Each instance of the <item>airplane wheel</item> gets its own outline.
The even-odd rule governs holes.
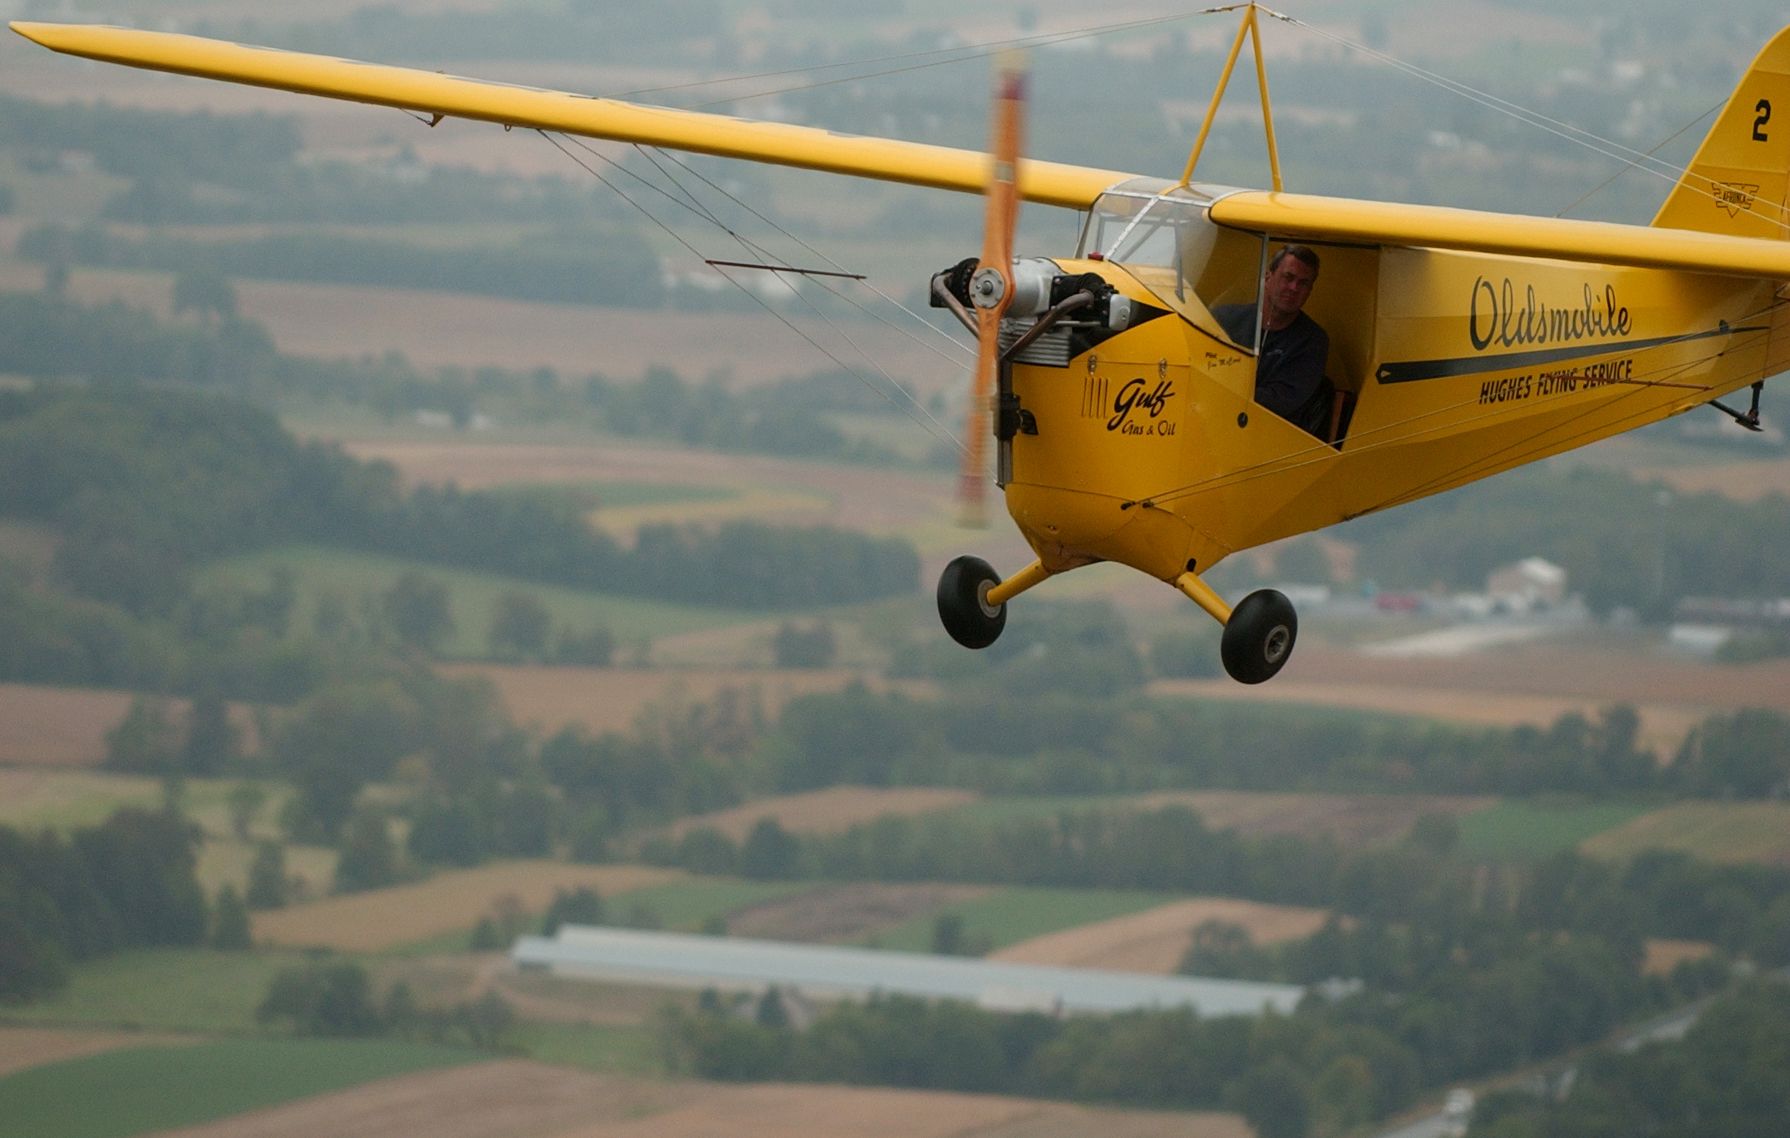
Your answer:
[[[1224,627],[1221,643],[1221,656],[1227,673],[1238,682],[1252,684],[1264,682],[1278,673],[1291,654],[1297,636],[1297,617],[1292,603],[1280,592],[1270,589],[1253,592],[1233,609],[1231,619]]]
[[[987,562],[972,556],[960,556],[949,563],[939,578],[937,597],[940,618],[948,634],[959,644],[972,649],[985,648],[994,642],[1002,632],[1006,618],[1006,605],[990,606],[986,600],[988,590],[1002,581]]]

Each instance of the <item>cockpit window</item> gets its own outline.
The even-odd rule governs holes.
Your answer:
[[[1262,271],[1263,238],[1222,228],[1211,222],[1206,211],[1210,199],[1193,189],[1176,187],[1163,192],[1141,192],[1122,187],[1099,197],[1083,231],[1079,257],[1095,256],[1122,266],[1164,302],[1216,337],[1230,339],[1211,316],[1209,308],[1221,304],[1254,302]]]

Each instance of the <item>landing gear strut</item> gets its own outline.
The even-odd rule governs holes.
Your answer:
[[[1265,589],[1252,593],[1233,609],[1190,568],[1172,583],[1222,625],[1221,658],[1228,674],[1236,681],[1247,684],[1260,684],[1278,673],[1290,657],[1297,635],[1297,618],[1292,603],[1277,590]]]

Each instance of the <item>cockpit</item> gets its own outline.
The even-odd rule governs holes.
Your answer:
[[[1176,186],[1154,179],[1134,179],[1101,195],[1090,212],[1076,253],[1079,259],[1107,261],[1122,267],[1162,303],[1211,335],[1227,342],[1232,341],[1210,312],[1221,304],[1254,304],[1266,262],[1266,242],[1264,237],[1223,228],[1211,222],[1207,210],[1213,198],[1199,186]]]

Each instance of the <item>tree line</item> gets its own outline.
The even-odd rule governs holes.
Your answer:
[[[1768,964],[1790,964],[1790,872],[1775,867],[1706,865],[1679,853],[1651,852],[1620,868],[1568,851],[1528,868],[1488,868],[1453,856],[1453,824],[1438,815],[1397,845],[1348,850],[1328,838],[1281,835],[1257,839],[1209,827],[1188,807],[1170,806],[1154,810],[1069,809],[1052,816],[995,821],[944,814],[914,818],[888,816],[837,834],[793,834],[764,819],[739,843],[703,827],[645,845],[642,858],[705,872],[791,880],[941,881],[1208,894],[1324,908],[1360,923],[1333,929],[1299,948],[1280,953],[1196,952],[1199,964],[1235,975],[1312,982],[1334,975],[1364,976],[1388,989],[1419,987],[1462,955],[1490,960],[1512,941],[1548,933],[1587,933],[1607,941],[1631,968],[1639,965],[1646,937],[1693,938]],[[1422,930],[1421,939],[1409,944],[1381,941],[1388,924]]]
[[[22,1003],[66,985],[71,965],[133,947],[195,946],[213,942],[222,947],[247,947],[247,912],[234,889],[220,895],[214,909],[195,877],[199,829],[176,811],[125,808],[98,825],[73,831],[67,838],[49,829],[32,834],[0,825],[0,1003]]]
[[[598,374],[565,378],[546,368],[522,372],[493,367],[418,370],[398,355],[376,360],[320,360],[280,355],[262,326],[237,315],[230,280],[209,267],[178,274],[173,284],[177,309],[184,306],[216,319],[168,322],[119,302],[85,305],[50,290],[38,293],[0,293],[0,369],[39,379],[78,379],[109,387],[130,382],[216,389],[269,407],[305,403],[366,408],[388,420],[423,412],[445,414],[456,428],[464,428],[481,412],[512,422],[581,423],[595,430],[636,438],[663,438],[717,450],[896,465],[910,461],[867,439],[847,435],[835,422],[835,412],[889,414],[886,399],[848,375],[827,372],[737,392],[715,379],[693,381],[665,368],[652,368],[640,382],[621,382]]]
[[[696,1011],[670,1011],[665,1024],[672,1055],[690,1072],[711,1078],[840,1081],[1242,1111],[1261,1135],[1340,1134],[1408,1107],[1421,1090],[1550,1060],[1604,1039],[1620,1025],[1727,985],[1733,957],[1723,954],[1682,964],[1667,978],[1643,975],[1642,938],[1695,934],[1765,967],[1790,962],[1790,878],[1782,870],[1703,865],[1679,854],[1650,854],[1622,868],[1564,853],[1532,868],[1489,872],[1450,857],[1446,828],[1430,824],[1397,848],[1343,852],[1325,843],[1286,837],[1254,842],[1205,830],[1191,812],[1172,807],[1154,814],[1101,819],[1088,812],[1035,822],[953,827],[884,819],[842,842],[788,835],[767,819],[748,837],[742,858],[788,857],[757,866],[834,880],[923,873],[930,879],[1209,891],[1325,905],[1336,914],[1317,934],[1273,949],[1257,949],[1240,930],[1202,926],[1187,965],[1201,974],[1271,978],[1312,985],[1314,993],[1290,1016],[1204,1020],[1183,1011],[1140,1012],[1110,1017],[1003,1016],[962,1005],[895,998],[831,1007],[804,1029],[760,1003],[755,1016],[712,996]],[[851,862],[825,857],[841,845],[874,852]],[[714,849],[712,837],[686,839],[692,848]]]
[[[198,271],[220,272],[230,276],[463,292],[517,299],[628,308],[656,308],[667,299],[655,254],[637,233],[622,229],[554,235],[556,239],[536,246],[435,247],[387,238],[306,233],[233,240],[179,238],[156,233],[140,238],[121,237],[94,223],[74,229],[50,223],[27,230],[16,243],[19,256],[39,262],[186,273]]]
[[[1494,1090],[1481,1097],[1473,1114],[1468,1138],[1585,1138],[1616,1134],[1681,1134],[1768,1135],[1778,1132],[1790,1113],[1790,992],[1780,980],[1758,980],[1715,1000],[1680,1039],[1653,1042],[1634,1049],[1602,1048],[1576,1061],[1570,1085],[1547,1084],[1541,1092],[1524,1086]]]
[[[506,494],[427,486],[405,493],[389,465],[360,463],[333,447],[294,440],[268,413],[217,397],[159,389],[86,390],[42,387],[0,395],[0,515],[54,524],[60,533],[57,573],[78,594],[143,615],[167,615],[187,594],[190,569],[206,560],[282,543],[314,542],[502,573],[536,581],[698,603],[767,608],[844,603],[911,591],[919,561],[910,544],[826,527],[794,528],[739,521],[714,530],[646,526],[630,550],[590,526],[574,503],[549,496]]]
[[[1155,790],[1163,787],[1494,794],[1524,796],[1551,793],[1765,799],[1790,789],[1790,717],[1762,708],[1715,714],[1693,729],[1675,752],[1663,758],[1640,741],[1638,713],[1619,703],[1591,716],[1568,712],[1546,727],[1479,728],[1323,711],[1274,711],[1088,690],[1120,674],[1093,664],[1080,688],[1007,683],[997,671],[977,681],[958,679],[933,698],[854,685],[837,692],[809,694],[790,700],[760,752],[762,778],[771,790],[794,792],[839,782],[875,785],[957,785],[995,793],[1087,793]],[[1058,662],[1026,651],[1024,668],[1063,668],[1066,684],[1074,684],[1084,658],[1061,652]]]
[[[1203,1019],[1185,1008],[1062,1018],[1037,1013],[1001,1014],[963,1003],[890,995],[831,1005],[806,1027],[793,1027],[771,991],[750,1015],[710,993],[696,1010],[667,1008],[663,1028],[674,1069],[709,1079],[838,1082],[1029,1096],[1179,1109],[1239,1110],[1262,1138],[1345,1134],[1410,1106],[1425,1087],[1486,1073],[1507,1056],[1542,1058],[1600,1039],[1626,1017],[1656,1006],[1645,984],[1619,970],[1610,955],[1594,942],[1541,944],[1420,1005],[1421,1013],[1397,1022],[1377,1022],[1349,1006],[1314,995],[1293,1014]]]
[[[1717,493],[1677,493],[1657,483],[1643,483],[1620,471],[1579,467],[1563,473],[1553,465],[1501,475],[1434,498],[1345,523],[1336,534],[1360,544],[1359,575],[1372,579],[1480,590],[1489,571],[1512,560],[1514,552],[1543,557],[1567,569],[1572,587],[1600,614],[1624,607],[1650,620],[1669,620],[1674,605],[1685,596],[1760,599],[1790,596],[1790,500],[1775,492],[1744,503]]]

